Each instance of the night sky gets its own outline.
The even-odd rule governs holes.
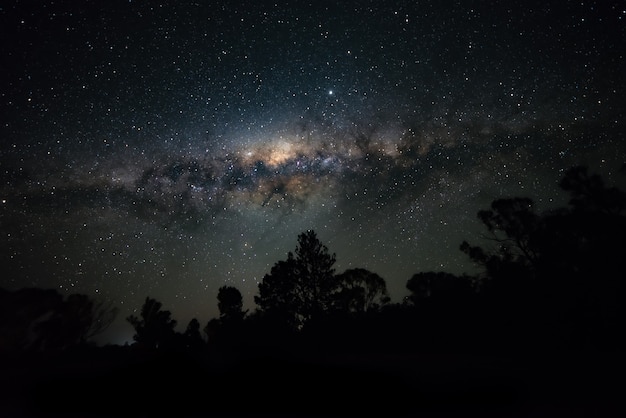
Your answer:
[[[583,163],[610,183],[625,182],[619,170],[626,160],[625,124],[626,70],[626,3],[608,0],[548,1],[234,1],[4,1],[0,5],[0,287],[12,289],[35,286],[115,301],[121,312],[105,338],[116,344],[131,340],[133,329],[123,318],[140,308],[147,295],[161,301],[183,329],[193,316],[203,324],[217,315],[217,289],[226,284],[240,289],[247,309],[253,310],[257,284],[273,265],[295,249],[298,234],[312,228],[337,257],[336,272],[357,266],[369,269],[385,279],[393,302],[401,302],[408,278],[420,271],[476,272],[459,246],[463,239],[481,245],[482,228],[475,214],[499,197],[526,196],[535,200],[538,211],[567,204],[567,196],[557,187],[565,169]]]

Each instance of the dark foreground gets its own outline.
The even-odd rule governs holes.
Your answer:
[[[146,353],[127,347],[106,347],[51,355],[5,355],[2,360],[1,417],[160,417],[263,416],[316,417],[353,416],[494,417],[611,417],[623,416],[620,412],[622,393],[619,383],[624,375],[623,359],[615,353],[573,353],[536,356],[520,354],[504,356],[458,355],[445,353],[332,355],[317,354],[257,353],[236,356],[226,353],[197,356],[178,353]]]

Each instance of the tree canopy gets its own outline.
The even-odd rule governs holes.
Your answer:
[[[377,274],[363,268],[352,268],[345,271],[337,276],[338,289],[334,297],[335,308],[341,311],[356,313],[364,313],[377,311],[383,306],[390,302],[390,298],[387,291],[385,280]]]
[[[56,289],[25,288],[14,291],[0,290],[0,348],[13,349],[57,350],[88,343],[95,337],[106,330],[117,316],[118,309],[114,307],[110,301],[99,300],[83,294],[71,294],[64,298]]]
[[[328,249],[318,238],[314,230],[309,230],[299,234],[295,253],[289,252],[286,260],[279,261],[272,268],[270,273],[265,275],[259,286],[259,294],[255,297],[255,301],[261,311],[273,318],[279,318],[294,329],[298,329],[313,318],[318,317],[329,311],[333,302],[333,294],[337,287],[333,266],[336,260],[335,254],[329,253]]]
[[[147,296],[141,310],[140,317],[131,314],[126,320],[134,327],[136,333],[133,337],[136,342],[148,348],[157,348],[169,342],[174,335],[174,331],[177,321],[171,318],[171,311],[162,310],[162,303]]]
[[[414,338],[412,327],[419,323],[419,339],[445,339],[443,330],[480,335],[487,341],[498,338],[519,342],[539,341],[584,344],[616,344],[626,311],[623,306],[626,260],[626,193],[618,188],[607,186],[599,175],[590,173],[586,167],[573,167],[565,173],[559,186],[571,196],[566,206],[539,213],[532,199],[527,197],[498,197],[488,207],[476,212],[485,229],[480,245],[463,242],[459,248],[482,268],[475,276],[428,271],[415,273],[406,283],[407,296],[402,304],[391,303],[385,280],[377,274],[363,268],[351,268],[337,274],[335,270],[336,256],[321,241],[313,229],[298,234],[295,249],[274,264],[258,285],[258,294],[253,297],[257,308],[250,314],[244,308],[242,293],[234,286],[220,286],[217,296],[218,318],[211,319],[204,329],[210,343],[230,347],[271,335],[307,335],[314,338],[337,338],[360,335],[362,342],[376,333],[387,336],[392,329],[406,341]],[[11,292],[0,289],[0,348],[61,349],[85,343],[108,327],[118,312],[111,304],[78,293],[64,297],[55,290],[25,289]],[[202,348],[206,345],[200,333],[200,321],[192,319],[182,334],[175,331],[177,322],[158,300],[147,297],[138,316],[130,315],[126,319],[135,329],[134,339],[139,345],[153,349],[169,346]]]

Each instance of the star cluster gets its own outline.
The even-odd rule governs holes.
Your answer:
[[[0,94],[0,174],[1,287],[45,286],[114,300],[123,312],[111,338],[128,339],[132,330],[122,320],[149,296],[159,299],[183,325],[194,316],[204,322],[216,315],[216,292],[223,283],[239,287],[250,310],[259,279],[294,247],[298,233],[313,228],[338,259],[337,270],[364,266],[385,278],[393,300],[400,301],[410,275],[420,271],[472,272],[474,268],[457,248],[461,241],[481,234],[476,212],[500,196],[530,196],[544,209],[567,202],[557,184],[564,169],[583,163],[615,183],[624,180],[615,173],[626,160],[624,125],[626,7],[613,1],[547,2],[403,2],[137,2],[41,2],[35,7],[11,0],[0,6],[3,61],[0,70],[4,84]]]

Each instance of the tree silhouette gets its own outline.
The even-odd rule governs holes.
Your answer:
[[[298,279],[296,262],[291,251],[286,260],[279,261],[272,266],[270,273],[265,275],[258,286],[260,294],[254,297],[255,302],[259,310],[263,313],[263,317],[277,323],[281,323],[290,329],[297,329],[301,327],[304,321],[304,317],[301,311],[304,302]]]
[[[473,278],[465,275],[458,276],[447,272],[430,272],[415,273],[407,282],[406,287],[410,292],[405,301],[404,306],[408,314],[412,316],[413,320],[412,328],[416,330],[417,342],[422,349],[428,348],[440,350],[461,344],[467,344],[472,339],[475,346],[477,335],[472,335],[474,326],[472,324],[476,318],[476,293],[473,283]]]
[[[377,274],[362,268],[349,269],[338,275],[336,278],[339,289],[335,296],[335,305],[342,311],[354,313],[360,313],[373,312],[377,311],[383,306],[390,302],[390,298],[387,291],[385,280]]]
[[[260,310],[264,312],[266,316],[283,322],[293,329],[299,329],[308,321],[329,311],[333,301],[333,294],[337,288],[337,282],[335,278],[333,266],[336,260],[335,254],[330,254],[327,247],[322,244],[313,230],[309,230],[298,235],[298,244],[294,253],[289,252],[286,260],[277,262],[272,268],[270,274],[266,274],[259,285],[259,295],[255,296],[255,302]]]
[[[104,331],[113,321],[117,314],[117,309],[113,307],[112,302],[99,301],[83,294],[71,294],[65,299],[54,289],[24,289],[13,292],[0,291],[0,334],[2,335],[0,347],[15,349],[25,349],[56,350],[87,343],[90,339]]]
[[[485,238],[495,243],[494,247],[488,250],[472,245],[465,241],[461,244],[460,249],[464,252],[475,262],[485,268],[485,276],[481,285],[487,289],[493,286],[507,287],[507,292],[515,293],[520,290],[520,286],[527,287],[527,283],[534,275],[539,251],[537,239],[537,234],[541,227],[541,217],[534,212],[532,199],[517,197],[493,200],[490,210],[482,210],[478,212],[478,217],[485,226],[488,232]]]
[[[478,216],[491,234],[492,239],[500,244],[501,251],[509,253],[512,258],[523,258],[531,264],[536,257],[536,254],[531,244],[531,237],[537,227],[539,217],[533,212],[533,201],[528,198],[512,198],[510,199],[501,199],[495,200],[492,204],[492,210],[487,210],[479,211]],[[500,236],[499,232],[504,233],[504,237]]]
[[[247,313],[243,309],[243,299],[241,293],[237,288],[230,286],[223,286],[219,288],[217,297],[218,301],[218,308],[220,312],[220,320],[223,322],[240,322]]]
[[[119,312],[119,308],[115,307],[112,300],[107,301],[105,300],[96,299],[92,301],[90,313],[91,321],[89,325],[85,330],[84,335],[81,337],[82,341],[88,341],[98,335],[102,334],[113,322],[116,319]]]
[[[438,303],[449,301],[458,302],[472,296],[474,292],[471,279],[466,276],[457,276],[453,274],[444,272],[422,272],[414,275],[408,280],[406,286],[410,293],[408,300],[415,305],[428,300],[434,300]]]
[[[208,321],[207,325],[203,329],[203,331],[206,335],[208,343],[211,344],[217,339],[219,340],[219,334],[221,326],[220,320],[216,318],[213,318]]]
[[[337,283],[334,277],[334,271],[333,266],[336,260],[335,254],[330,254],[327,247],[320,242],[316,234],[313,230],[309,230],[300,234],[298,238],[298,245],[295,250],[298,279],[303,297],[305,317],[309,319],[329,309],[332,303],[332,293],[337,288]]]
[[[534,235],[539,228],[540,218],[533,210],[533,201],[528,198],[508,198],[494,200],[490,210],[482,210],[478,212],[478,218],[483,222],[489,234],[486,238],[496,243],[496,247],[490,251],[486,251],[479,247],[473,247],[467,242],[461,243],[461,250],[469,255],[472,260],[485,267],[489,278],[508,277],[511,282],[513,277],[528,277],[531,273],[531,267],[536,261],[538,256]]]
[[[568,169],[560,184],[561,188],[570,193],[570,205],[578,211],[592,211],[601,212],[609,214],[619,214],[626,210],[626,193],[615,187],[606,187],[602,178],[596,174],[589,174],[587,166],[576,166]]]
[[[496,248],[485,249],[463,242],[460,248],[485,269],[481,289],[487,305],[498,314],[497,318],[516,328],[517,335],[528,335],[541,331],[546,339],[557,338],[564,342],[587,344],[610,344],[616,340],[617,330],[625,324],[620,318],[626,314],[620,301],[624,294],[624,280],[626,245],[626,193],[614,187],[607,187],[597,174],[589,174],[586,167],[578,166],[568,170],[560,183],[561,187],[570,193],[569,206],[535,214],[532,210],[532,200],[525,198],[500,199],[493,202],[491,210],[480,211],[478,215],[485,225]]]
[[[41,324],[55,312],[63,302],[63,297],[54,289],[26,288],[14,291],[0,290],[0,348],[10,350],[33,349],[40,349],[45,348],[44,342],[40,334]]]
[[[559,295],[559,312],[555,312],[558,323],[567,325],[571,338],[576,338],[579,344],[596,344],[602,341],[605,345],[620,346],[618,335],[625,324],[622,318],[626,317],[623,300],[626,295],[625,287],[626,257],[626,193],[615,187],[607,187],[598,174],[588,174],[588,167],[578,166],[567,171],[559,185],[570,194],[569,208],[547,213],[544,217],[544,226],[540,236],[544,258],[540,270],[548,295]]]
[[[184,333],[183,332],[183,337],[186,349],[192,351],[197,351],[204,346],[204,342],[200,333],[200,323],[196,318],[192,318],[188,324]]]
[[[142,307],[140,317],[131,315],[126,319],[135,329],[136,334],[133,337],[136,342],[148,348],[157,348],[168,342],[173,336],[175,327],[177,322],[170,318],[171,314],[169,311],[161,311],[162,304],[154,299],[147,297]]]
[[[66,300],[58,306],[48,319],[37,326],[41,342],[49,348],[54,348],[58,349],[80,344],[85,344],[88,340],[102,332],[112,323],[117,314],[117,309],[112,306],[111,302],[95,301],[83,294],[73,294],[68,296]]]
[[[210,344],[216,344],[222,347],[232,348],[239,343],[242,337],[244,321],[247,311],[243,311],[243,299],[241,293],[236,287],[230,286],[223,286],[219,288],[217,297],[218,301],[218,306],[220,313],[220,317],[211,319],[207,324],[204,329]]]

